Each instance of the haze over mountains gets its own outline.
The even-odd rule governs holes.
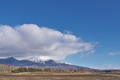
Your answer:
[[[78,66],[66,63],[53,60],[50,59],[50,60],[43,61],[43,60],[38,61],[34,62],[36,61],[22,60],[18,60],[13,57],[8,57],[10,58],[0,59],[0,64],[7,64],[15,66],[23,67],[27,67],[40,68],[49,68],[62,69],[78,69],[82,67],[83,66]],[[89,70],[91,68],[83,67]]]

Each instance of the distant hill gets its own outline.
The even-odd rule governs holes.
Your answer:
[[[12,57],[8,57],[10,58],[0,59],[0,64],[6,64],[16,66],[22,67],[26,67],[39,68],[48,68],[61,69],[75,69],[73,70],[77,69],[82,68],[82,66],[78,66],[69,64],[66,63],[53,60],[51,60],[43,61],[43,60],[35,62],[34,61],[24,60],[18,60]],[[84,67],[85,69],[90,70],[92,69],[90,68]]]
[[[18,67],[5,64],[0,64],[0,72],[11,72],[11,70],[14,70],[20,68]]]

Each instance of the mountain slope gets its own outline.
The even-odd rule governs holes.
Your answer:
[[[0,59],[0,64],[7,64],[15,66],[23,67],[27,67],[40,68],[49,68],[62,69],[78,69],[82,67],[83,66],[77,66],[69,64],[62,62],[52,60],[42,61],[37,61],[37,62],[26,60],[18,60],[12,57],[8,57],[10,58]],[[88,70],[90,70],[90,68],[84,67],[85,68]]]

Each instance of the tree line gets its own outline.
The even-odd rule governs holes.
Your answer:
[[[84,68],[82,68],[75,70],[69,69],[71,70],[65,70],[59,69],[47,68],[41,69],[43,68],[26,68],[22,67],[14,70],[12,70],[10,71],[15,73],[24,72],[60,72],[58,73],[63,72],[72,72],[70,73],[78,72],[76,73],[81,72],[86,72],[88,71]]]
[[[31,68],[17,68],[19,69],[12,70],[10,71],[15,73],[22,72],[41,72],[42,70],[43,69]]]

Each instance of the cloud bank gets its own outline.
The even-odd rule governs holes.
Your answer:
[[[95,43],[86,42],[82,41],[82,39],[71,34],[66,33],[62,33],[59,31],[52,29],[51,29],[44,27],[40,27],[34,24],[24,24],[19,26],[13,27],[6,25],[1,25],[0,28],[0,57],[14,57],[20,59],[36,60],[43,59],[51,59],[60,60],[64,59],[67,55],[74,54],[79,53],[77,52],[93,51],[93,49],[95,45]]]

